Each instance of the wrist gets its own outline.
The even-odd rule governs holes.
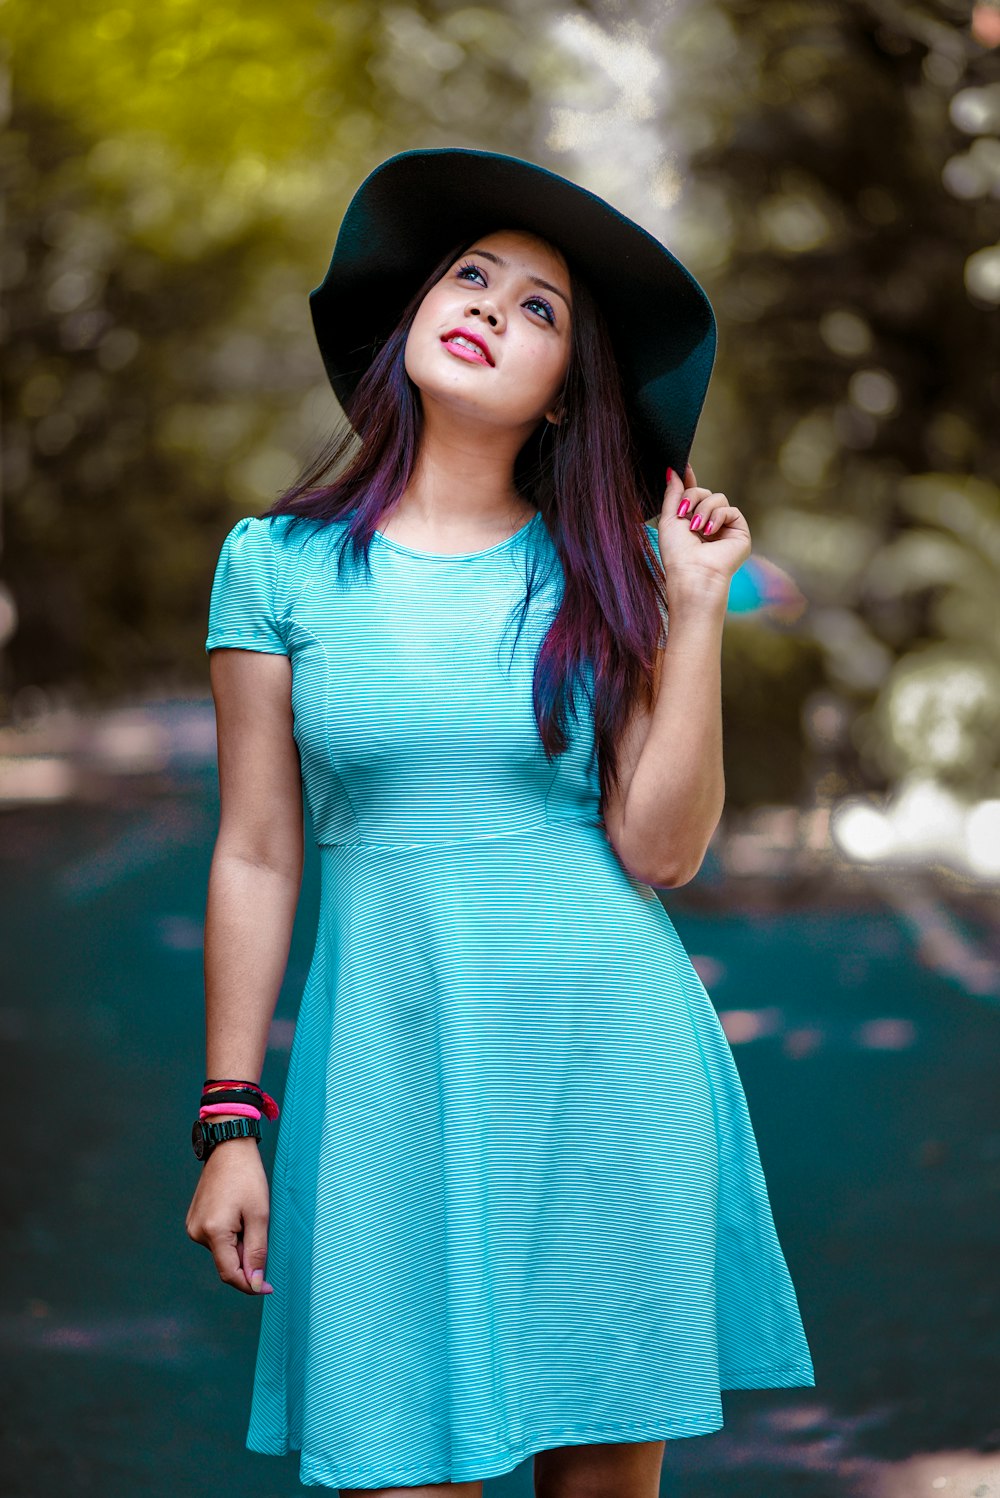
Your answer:
[[[237,1116],[229,1119],[222,1118],[211,1121],[196,1119],[192,1127],[192,1147],[197,1158],[204,1164],[220,1145],[244,1141],[257,1144],[261,1137],[260,1119],[251,1119],[244,1116]]]
[[[665,575],[668,615],[670,624],[678,615],[695,614],[723,617],[727,609],[731,577],[707,569],[688,566],[666,571]]]

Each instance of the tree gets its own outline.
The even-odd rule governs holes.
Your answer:
[[[964,5],[890,0],[788,0],[762,7],[749,0],[712,0],[684,10],[666,31],[674,90],[661,133],[690,142],[681,241],[697,264],[720,317],[720,353],[703,434],[746,503],[758,549],[789,569],[812,602],[800,634],[802,649],[820,652],[825,680],[800,699],[807,723],[814,709],[841,726],[846,751],[818,791],[829,800],[850,785],[887,785],[900,770],[896,684],[933,645],[948,644],[947,659],[968,664],[968,682],[992,680],[1000,657],[1000,617],[995,572],[1000,506],[998,310],[1000,298],[1000,63],[984,21],[974,33]],[[776,638],[759,630],[729,632],[728,724],[751,723],[757,708],[747,689],[773,666]],[[1000,759],[991,715],[969,713],[962,753],[947,772],[970,793],[996,794]],[[939,651],[926,656],[927,672],[942,671]],[[910,765],[925,752],[911,742]]]
[[[442,4],[315,3],[311,0],[147,6],[127,0],[111,9],[89,0],[53,18],[50,8],[12,0],[5,10],[13,52],[10,119],[0,153],[6,205],[3,251],[7,352],[0,388],[4,418],[4,547],[0,563],[20,616],[5,659],[7,700],[29,684],[111,696],[143,685],[183,686],[201,677],[208,585],[218,541],[237,516],[262,509],[295,471],[306,447],[335,419],[336,408],[314,344],[306,293],[324,274],[346,198],[369,169],[391,152],[415,145],[462,144],[527,151],[548,77],[565,62],[542,39],[545,7],[512,4],[503,12]]]

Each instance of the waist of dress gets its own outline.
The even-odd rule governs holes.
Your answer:
[[[337,838],[316,837],[315,841],[320,853],[340,853],[356,849],[360,851],[385,850],[395,852],[428,850],[438,848],[576,830],[581,833],[589,833],[607,839],[603,820],[591,812],[575,816],[544,816],[533,821],[499,829],[451,833],[429,831],[418,836],[366,834]]]

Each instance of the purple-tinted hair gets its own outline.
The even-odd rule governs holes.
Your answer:
[[[564,585],[560,607],[539,648],[533,678],[533,707],[544,752],[551,760],[569,748],[568,719],[588,662],[593,670],[592,703],[602,805],[619,779],[619,745],[635,704],[651,705],[654,659],[667,610],[663,576],[642,519],[650,507],[634,457],[619,371],[604,316],[568,258],[572,296],[571,349],[562,397],[563,420],[555,427],[543,419],[517,455],[513,477],[518,492],[539,511],[562,565]],[[406,338],[423,298],[473,242],[456,246],[419,287],[344,408],[349,424],[326,441],[294,482],[265,512],[322,522],[347,521],[341,555],[348,549],[368,567],[369,544],[380,520],[402,495],[415,465],[423,426],[419,391],[403,367]]]

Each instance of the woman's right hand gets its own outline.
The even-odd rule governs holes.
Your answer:
[[[223,1142],[215,1147],[201,1168],[201,1176],[186,1217],[186,1228],[189,1238],[209,1249],[223,1282],[246,1294],[271,1293],[274,1287],[264,1278],[269,1217],[269,1186],[257,1142],[252,1138],[240,1138]]]

